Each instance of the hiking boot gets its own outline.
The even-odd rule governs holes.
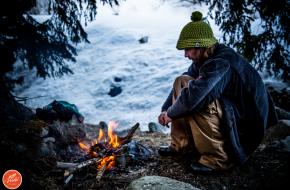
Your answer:
[[[201,174],[208,174],[215,173],[215,170],[204,165],[198,162],[193,162],[192,164],[191,162],[190,168],[192,173]]]
[[[179,153],[170,146],[160,146],[158,150],[159,155],[164,156],[174,156],[178,154]]]

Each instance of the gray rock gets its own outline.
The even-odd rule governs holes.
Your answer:
[[[73,114],[71,118],[68,122],[70,125],[75,125],[80,124],[84,122],[84,117],[80,116],[79,117],[74,114]]]
[[[276,112],[279,120],[283,120],[282,119],[286,120],[290,120],[290,112],[288,112],[285,110],[281,108],[277,107],[275,107]]]
[[[48,138],[44,138],[43,141],[45,143],[54,143],[55,142],[55,138],[51,137],[46,137]]]
[[[121,82],[122,80],[122,78],[118,77],[114,77],[114,81],[117,82]]]
[[[290,152],[290,136],[286,137],[286,138],[281,140],[277,140],[272,143],[268,145],[269,146],[267,147],[274,148],[278,151],[281,152]]]
[[[21,154],[27,151],[27,146],[25,144],[21,143],[17,144],[16,143],[15,149],[17,153]]]
[[[273,142],[277,140],[281,140],[287,138],[285,137],[290,136],[290,120],[279,120],[278,124],[269,128],[266,132],[265,136],[263,140],[262,144],[268,144]]]
[[[49,128],[47,127],[43,127],[40,133],[40,137],[42,137],[42,138],[47,136],[49,133]]]
[[[121,94],[122,90],[123,89],[119,86],[115,86],[114,84],[112,84],[110,90],[108,94],[109,95],[112,97],[114,97],[120,94]]]
[[[175,180],[170,178],[158,176],[144,176],[144,177],[137,179],[131,182],[129,186],[125,189],[128,190],[199,190],[199,188],[194,187],[190,184]]]
[[[102,121],[100,121],[97,127],[98,127],[98,130],[101,129],[105,131],[109,130],[108,129],[108,126],[106,122]]]
[[[282,146],[284,151],[289,152],[290,152],[290,136],[286,137],[285,139],[281,140]]]
[[[56,148],[54,143],[50,141],[53,139],[48,139],[53,137],[49,137],[45,139],[47,140],[46,142],[42,142],[40,146],[40,149],[38,151],[38,155],[39,157],[50,156],[55,156],[56,154],[55,150]]]
[[[147,43],[149,38],[148,36],[145,36],[143,37],[138,40],[140,42],[138,43],[144,44],[142,43]]]
[[[155,132],[162,134],[169,134],[171,131],[171,129],[169,125],[165,126],[160,125],[159,123],[151,122],[148,125],[148,129],[150,133],[157,133]]]
[[[86,134],[84,128],[84,124],[81,124],[71,125],[68,123],[61,122],[57,121],[56,121],[49,126],[49,127],[51,131],[51,137],[55,138],[55,139],[57,146],[66,146],[66,145],[78,143],[78,142],[86,137]]]
[[[279,151],[286,152],[290,152],[290,120],[280,120],[277,125],[270,127],[266,132],[266,134],[262,143],[260,147],[263,149],[264,148],[268,146],[269,147],[273,147]]]
[[[155,132],[164,133],[163,126],[160,125],[154,122],[150,122],[148,125],[149,132],[154,133]]]

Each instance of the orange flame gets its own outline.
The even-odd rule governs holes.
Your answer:
[[[100,129],[98,138],[97,142],[98,140],[99,142],[103,139],[104,135],[104,133],[102,129]]]
[[[114,148],[115,148],[119,147],[119,143],[118,140],[117,135],[113,134],[113,131],[118,125],[116,122],[112,121],[109,122],[108,135],[110,139],[109,144]]]
[[[108,156],[104,158],[103,158],[99,165],[97,167],[98,170],[102,168],[103,167],[105,166],[103,165],[108,165],[106,166],[106,170],[108,170],[114,166],[115,164],[115,156]]]
[[[81,142],[79,142],[79,145],[81,149],[87,152],[89,152],[90,148],[91,147],[89,147],[85,144]]]
[[[108,143],[110,147],[115,149],[119,147],[120,145],[117,135],[113,133],[115,129],[118,125],[118,123],[114,121],[110,121],[108,125],[108,131],[106,136],[104,132],[101,128],[99,131],[99,134],[97,139],[94,140],[90,143],[91,145],[92,146],[99,143]],[[110,169],[111,168],[115,165],[115,155],[111,155],[103,158],[97,167],[97,169],[99,169],[106,165],[106,170]],[[79,144],[80,148],[86,152],[91,154],[92,156],[97,157],[98,153],[96,152],[90,152],[90,147],[84,143],[80,142]]]

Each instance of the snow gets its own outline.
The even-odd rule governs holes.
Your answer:
[[[67,101],[76,105],[85,118],[85,123],[92,123],[96,124],[102,121],[108,122],[113,120],[119,123],[119,129],[132,127],[135,123],[139,122],[142,130],[147,130],[149,122],[156,122],[162,105],[171,89],[172,84],[175,78],[186,70],[191,62],[183,57],[183,51],[179,51],[175,48],[179,33],[184,25],[190,21],[191,12],[194,10],[200,10],[205,16],[207,12],[206,6],[198,7],[187,7],[181,6],[172,1],[156,0],[148,0],[144,1],[134,0],[125,0],[118,8],[112,9],[108,6],[103,6],[98,8],[98,14],[95,21],[90,23],[85,28],[89,36],[90,44],[81,44],[77,46],[78,54],[76,63],[70,65],[75,74],[71,75],[67,75],[61,78],[49,78],[45,80],[37,78],[32,83],[17,91],[17,96],[23,97],[35,97],[44,96],[27,100],[26,105],[34,108],[43,107],[55,100],[62,100]],[[108,94],[112,85],[123,88],[121,94],[114,97],[109,96]],[[221,35],[216,25],[210,20],[211,25],[217,38]],[[140,44],[138,40],[143,36],[148,36],[148,43]],[[115,77],[121,78],[120,83],[114,80]]]
[[[85,29],[89,35],[90,44],[81,44],[77,46],[78,54],[76,63],[70,65],[75,74],[54,79],[50,78],[45,80],[37,78],[29,85],[17,92],[17,96],[32,97],[41,97],[30,99],[25,104],[34,108],[45,106],[55,100],[64,100],[76,105],[85,118],[85,122],[97,124],[101,121],[109,122],[111,120],[117,121],[120,128],[128,128],[139,122],[142,130],[146,130],[149,122],[156,122],[162,105],[167,96],[170,91],[174,78],[186,70],[190,63],[183,58],[183,52],[176,50],[175,46],[180,30],[189,20],[193,8],[187,8],[163,1],[150,0],[144,1],[128,0],[122,3],[118,8],[112,9],[108,6],[103,6],[98,8],[98,14],[95,21],[89,23]],[[118,86],[122,88],[122,93],[114,97],[107,95],[112,85]],[[148,36],[148,43],[140,44],[138,40],[143,36]],[[115,77],[121,78],[120,83],[114,80]],[[43,15],[37,19],[41,20],[44,16]]]

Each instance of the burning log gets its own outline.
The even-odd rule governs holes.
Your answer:
[[[89,150],[89,153],[90,157],[105,157],[113,154],[114,153],[119,151],[118,148],[125,144],[129,143],[131,141],[134,134],[138,128],[139,127],[139,123],[136,123],[128,132],[128,133],[125,137],[113,136],[111,131],[111,135],[109,132],[110,140],[100,143],[99,141],[104,135],[102,131],[102,129],[100,132],[97,143],[90,147],[91,148],[86,147],[83,149]],[[110,133],[110,129],[109,127],[109,131]]]
[[[136,123],[129,131],[127,135],[126,136],[122,138],[123,137],[119,137],[120,141],[120,145],[122,145],[126,144],[130,142],[135,132],[138,128],[139,127],[139,123]]]
[[[112,154],[113,153],[113,149],[109,144],[105,143],[100,143],[96,144],[90,147],[89,152],[89,156],[92,157],[103,157],[103,158],[107,156]]]
[[[99,181],[102,177],[109,163],[110,162],[106,162],[98,171],[97,175],[96,176],[96,180],[98,180]]]

